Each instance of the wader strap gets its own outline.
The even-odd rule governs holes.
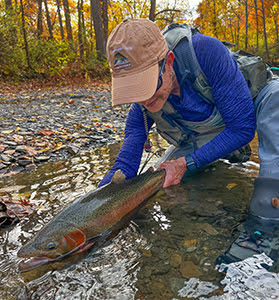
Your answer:
[[[177,70],[176,75],[181,86],[187,86],[187,81],[190,81],[203,99],[210,104],[214,103],[211,86],[208,84],[207,79],[201,68],[196,56],[193,45],[192,40],[192,32],[194,33],[198,31],[185,24],[169,24],[162,32],[162,33],[170,50],[174,52],[175,56],[174,63],[174,69]]]
[[[164,112],[163,111],[162,116],[169,124],[170,124],[174,127],[176,127],[184,134],[190,138],[191,138],[192,142],[193,142],[193,146],[195,151],[198,149],[197,145],[196,136],[198,133],[187,128],[183,126],[174,118],[178,116],[178,113],[168,114]]]

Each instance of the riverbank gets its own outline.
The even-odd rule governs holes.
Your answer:
[[[0,176],[8,176],[26,170],[31,170],[43,163],[50,161],[64,159],[72,155],[76,155],[83,150],[122,141],[127,110],[120,107],[112,108],[110,86],[106,83],[95,82],[86,85],[78,86],[71,85],[61,86],[30,84],[17,85],[13,90],[11,85],[1,85],[0,96]]]

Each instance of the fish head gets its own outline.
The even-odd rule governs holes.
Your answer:
[[[73,253],[80,250],[86,244],[87,240],[87,236],[84,230],[70,224],[61,223],[57,221],[55,225],[51,223],[45,227],[32,239],[26,244],[18,251],[17,256],[29,260],[23,261],[19,264],[20,271],[28,271],[48,262],[55,261]]]

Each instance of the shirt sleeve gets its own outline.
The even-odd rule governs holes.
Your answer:
[[[226,128],[212,140],[193,153],[191,155],[198,167],[203,167],[249,143],[254,137],[256,126],[256,121],[253,101],[249,89],[243,76],[237,65],[236,61],[230,55],[227,48],[217,39],[199,34],[198,33],[196,39],[192,39],[196,55],[202,69],[207,78],[208,82],[212,88],[213,97],[216,105],[219,110]]]
[[[142,155],[144,144],[147,138],[142,111],[139,104],[132,104],[128,113],[125,129],[125,134],[122,146],[116,159],[114,165],[102,180],[98,186],[101,186],[110,182],[115,172],[119,169],[123,172],[127,179],[134,177],[137,173],[140,163]],[[153,124],[153,120],[147,116],[148,126],[148,132]]]

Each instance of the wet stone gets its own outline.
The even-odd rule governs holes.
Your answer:
[[[201,276],[203,274],[200,271],[198,266],[196,265],[191,261],[183,261],[180,266],[180,271],[183,277],[189,279],[193,277],[197,277],[197,278]]]
[[[28,164],[30,165],[26,165],[25,168],[26,170],[30,171],[36,169],[37,166],[34,164]]]
[[[8,141],[4,141],[4,145],[5,144],[9,146],[17,146],[17,143],[16,142]]]
[[[0,163],[0,169],[2,169],[6,167],[6,165],[2,163]]]
[[[21,166],[25,166],[32,163],[32,159],[28,157],[20,157],[18,160],[19,165]]]
[[[142,274],[143,274],[143,277],[150,277],[154,269],[154,267],[148,266],[144,266]]]
[[[193,246],[188,248],[187,248],[186,252],[189,253],[193,252],[197,250],[197,247]]]
[[[11,156],[2,154],[1,157],[1,158],[4,162],[8,162],[12,161],[12,157]]]
[[[218,231],[211,225],[208,223],[204,223],[202,228],[203,228],[204,231],[210,235],[214,235],[212,236],[218,235]]]
[[[180,237],[185,237],[185,232],[182,230],[178,228],[171,228],[170,234],[173,235]]]
[[[185,284],[185,279],[178,277],[172,277],[170,278],[169,279],[169,283],[172,291],[176,294],[177,294],[180,289],[182,289]]]
[[[71,146],[68,146],[66,150],[73,155],[77,155],[75,154],[79,153],[80,149],[79,147],[74,145],[69,145]]]
[[[162,263],[157,264],[155,268],[152,273],[152,275],[163,275],[169,272],[170,268],[170,266],[167,261],[162,261]]]
[[[182,261],[182,256],[178,254],[174,253],[176,254],[171,255],[169,262],[171,267],[174,268],[178,268],[180,265]]]
[[[143,249],[142,251],[142,255],[145,257],[152,257],[152,254],[150,250],[149,249],[147,250],[148,249]]]
[[[18,151],[26,152],[26,147],[24,145],[20,145],[16,147],[15,150]]]

